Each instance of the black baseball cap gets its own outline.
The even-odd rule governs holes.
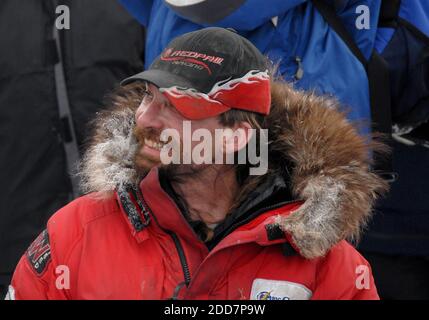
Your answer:
[[[146,81],[155,85],[169,100],[184,117],[190,119],[203,119],[217,115],[231,109],[240,109],[265,114],[269,113],[271,100],[269,66],[268,59],[249,41],[232,30],[215,27],[211,27],[184,34],[172,40],[162,53],[151,65],[148,70],[141,72],[122,81],[121,85],[125,85],[135,81]]]

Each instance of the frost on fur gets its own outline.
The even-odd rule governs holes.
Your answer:
[[[341,209],[341,196],[344,191],[345,187],[341,182],[337,182],[330,178],[314,178],[305,187],[300,196],[305,200],[303,205],[292,214],[285,218],[278,217],[276,222],[281,226],[283,230],[291,234],[296,246],[300,248],[300,253],[305,257],[312,258],[324,255],[328,249],[341,240],[341,220],[338,213]]]
[[[108,197],[116,189],[126,184],[135,184],[139,182],[140,178],[136,170],[134,163],[134,158],[138,148],[138,144],[133,134],[133,129],[135,125],[134,112],[132,108],[125,108],[104,113],[98,116],[96,131],[96,137],[86,152],[83,158],[80,166],[81,188],[84,193],[97,192],[100,197]]]

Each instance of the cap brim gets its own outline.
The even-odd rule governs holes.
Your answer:
[[[168,94],[168,91],[162,90],[164,95],[177,110],[186,118],[192,120],[197,120],[209,118],[220,114],[231,109],[220,103],[214,103],[206,100],[184,95],[178,97],[175,95]],[[166,89],[174,87],[178,87],[184,89],[192,89],[194,86],[187,80],[181,77],[166,71],[153,69],[151,70],[147,70],[125,79],[120,84],[123,86],[136,81],[146,81],[151,83],[161,89]]]
[[[183,88],[192,88],[193,86],[187,79],[166,71],[155,69],[150,69],[152,70],[147,70],[125,79],[121,82],[121,86],[137,81],[147,81],[155,85],[160,88],[168,88],[176,86]]]

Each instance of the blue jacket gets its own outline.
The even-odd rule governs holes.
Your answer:
[[[422,146],[408,146],[394,141],[392,148],[393,169],[399,174],[399,179],[391,185],[391,190],[388,196],[379,203],[376,213],[368,231],[359,247],[367,251],[414,256],[429,256],[429,149]],[[429,86],[428,78],[429,58],[423,59],[421,53],[423,42],[417,41],[403,28],[399,26],[395,29],[391,28],[379,28],[376,37],[375,48],[387,61],[392,72],[390,76],[393,99],[392,112],[398,119],[406,117],[408,110],[411,110],[417,120],[422,121],[427,118],[429,107],[429,102],[428,98]],[[400,18],[409,22],[429,38],[429,0],[402,0],[398,14]],[[421,103],[421,113],[417,114],[415,103]]]
[[[232,0],[228,3],[241,3],[239,7],[219,20],[213,22],[210,16],[199,18],[199,24],[190,21],[196,18],[181,11],[180,16],[162,0],[120,0],[133,15],[147,28],[146,67],[160,54],[162,50],[175,36],[207,26],[231,27],[250,40],[275,63],[279,62],[279,70],[286,79],[295,81],[297,88],[313,89],[322,94],[334,95],[348,108],[350,119],[362,121],[370,118],[368,83],[366,73],[363,66],[353,55],[337,34],[331,29],[313,6],[311,1],[303,0],[252,0],[242,1]],[[343,1],[331,1],[336,5],[336,10],[367,59],[373,50],[380,4],[380,0],[345,0]],[[359,15],[355,9],[360,5],[367,5],[370,11],[370,29],[359,30],[354,26]],[[297,58],[301,60],[303,75],[299,81],[295,79],[299,66]],[[211,12],[208,8],[204,12]]]

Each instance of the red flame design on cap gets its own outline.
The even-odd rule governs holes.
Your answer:
[[[211,117],[222,113],[231,109],[237,109],[246,110],[263,114],[269,114],[271,101],[270,88],[270,78],[267,71],[264,72],[252,70],[241,78],[224,80],[216,83],[208,94],[202,93],[192,88],[184,89],[176,86],[168,88],[160,88],[161,92],[166,95],[169,100],[183,116],[189,119],[202,119]]]

